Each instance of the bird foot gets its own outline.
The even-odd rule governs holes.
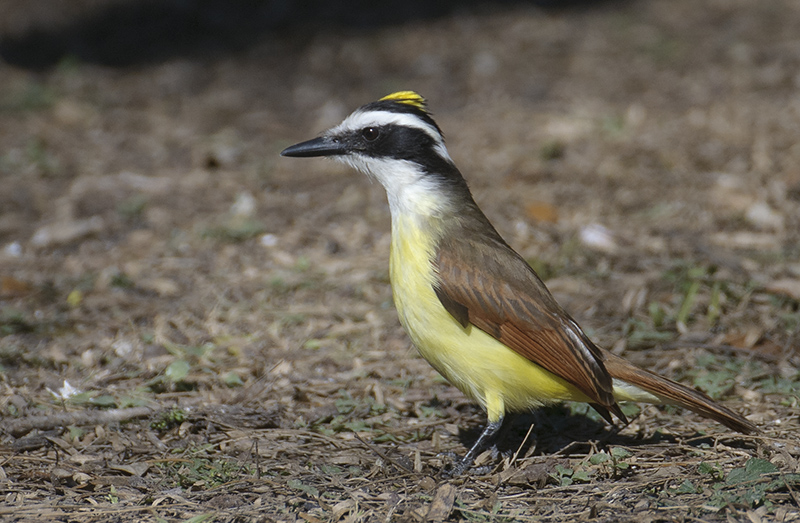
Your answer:
[[[443,473],[447,477],[456,477],[461,475],[468,471],[477,475],[484,475],[490,473],[494,467],[490,465],[482,465],[477,467],[473,467],[476,457],[471,451],[462,457],[453,452],[443,452],[438,455],[452,459],[454,463],[453,468]],[[493,461],[505,453],[500,452],[496,445],[494,444],[487,450],[490,451],[490,459]]]

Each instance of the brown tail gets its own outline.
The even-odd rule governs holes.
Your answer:
[[[747,434],[760,432],[755,425],[738,414],[723,406],[718,404],[702,393],[646,370],[636,367],[625,360],[611,353],[603,351],[606,358],[604,362],[606,369],[612,377],[628,383],[644,390],[656,396],[666,404],[676,405],[690,410],[705,417],[712,419],[736,431]]]

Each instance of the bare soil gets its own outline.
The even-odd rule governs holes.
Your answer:
[[[643,0],[543,8],[528,4],[479,5],[358,25],[290,12],[275,26],[253,22],[238,38],[215,42],[213,32],[173,48],[108,37],[127,19],[96,15],[126,2],[8,2],[0,31],[0,238],[0,518],[4,521],[365,521],[800,521],[800,144],[800,2],[729,0]],[[680,409],[630,406],[630,425],[609,428],[584,405],[555,406],[518,418],[500,440],[500,455],[482,455],[479,468],[459,478],[445,476],[453,458],[474,443],[485,416],[417,356],[395,318],[388,281],[389,214],[382,188],[332,161],[281,159],[279,150],[336,124],[354,108],[401,88],[425,95],[477,200],[502,234],[538,270],[558,299],[596,341],[635,362],[710,393],[760,426],[764,432],[746,437]],[[112,25],[94,34],[83,30],[99,20]],[[24,62],[31,49],[50,50]]]

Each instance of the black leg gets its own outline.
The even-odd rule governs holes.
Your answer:
[[[501,428],[503,423],[503,417],[498,420],[493,422],[489,422],[478,439],[463,458],[456,464],[450,474],[452,476],[457,476],[462,474],[471,467],[476,457],[487,448],[493,442]]]

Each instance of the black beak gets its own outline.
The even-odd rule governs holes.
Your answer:
[[[326,156],[341,155],[347,152],[341,141],[326,137],[321,137],[310,140],[288,147],[281,152],[281,156],[296,157],[311,157]]]

